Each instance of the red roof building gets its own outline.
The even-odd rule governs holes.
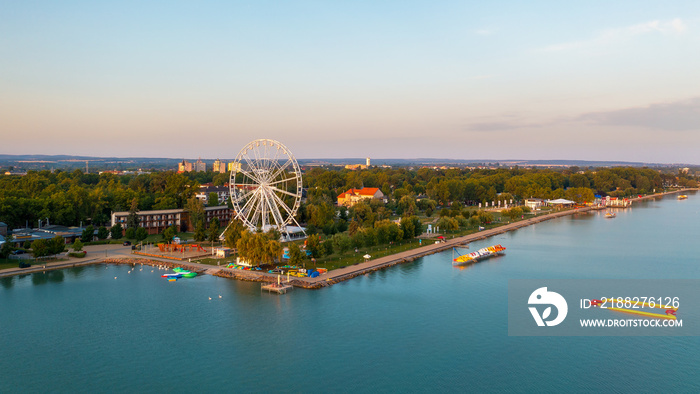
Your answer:
[[[379,188],[363,188],[361,189],[350,189],[347,191],[338,195],[338,205],[345,205],[349,207],[352,206],[362,199],[372,199],[372,198],[384,200],[384,195]]]

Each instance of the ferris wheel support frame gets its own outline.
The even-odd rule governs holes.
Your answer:
[[[230,172],[229,188],[231,201],[234,207],[235,215],[233,220],[238,219],[251,231],[255,231],[259,228],[266,231],[273,227],[277,229],[285,240],[291,240],[287,227],[294,224],[306,235],[304,229],[300,226],[295,217],[300,205],[302,193],[302,180],[301,171],[296,160],[287,147],[277,141],[269,139],[258,139],[245,145],[236,157],[233,167]],[[288,203],[284,201],[285,196],[291,197],[293,201],[290,208]],[[242,174],[243,182],[236,182],[238,174]],[[219,238],[223,239],[228,226]]]

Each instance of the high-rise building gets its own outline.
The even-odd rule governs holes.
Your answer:
[[[220,170],[222,163],[218,158],[214,161],[212,169],[213,172],[224,172]]]
[[[366,159],[366,165],[368,168],[371,164],[370,163],[370,159],[368,156]]]
[[[186,161],[184,158],[182,162],[178,164],[178,173],[189,172],[190,172],[193,170],[192,163]]]
[[[206,163],[205,163],[199,158],[195,164],[194,169],[197,172],[206,172]]]
[[[228,165],[228,171],[239,171],[241,170],[241,166],[240,163],[236,162],[229,162]]]

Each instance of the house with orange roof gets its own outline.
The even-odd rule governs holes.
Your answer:
[[[337,196],[339,206],[344,205],[350,207],[357,203],[359,201],[365,199],[379,199],[383,201],[385,200],[385,196],[379,188],[368,188],[364,187],[361,189],[356,189],[352,188],[345,192]]]

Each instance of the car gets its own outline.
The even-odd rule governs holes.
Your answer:
[[[130,246],[131,244],[131,242],[129,241],[124,241],[123,244],[123,246]]]
[[[17,249],[19,250],[15,250],[11,253],[14,255],[18,255],[27,253],[26,252],[26,251],[22,249]]]

